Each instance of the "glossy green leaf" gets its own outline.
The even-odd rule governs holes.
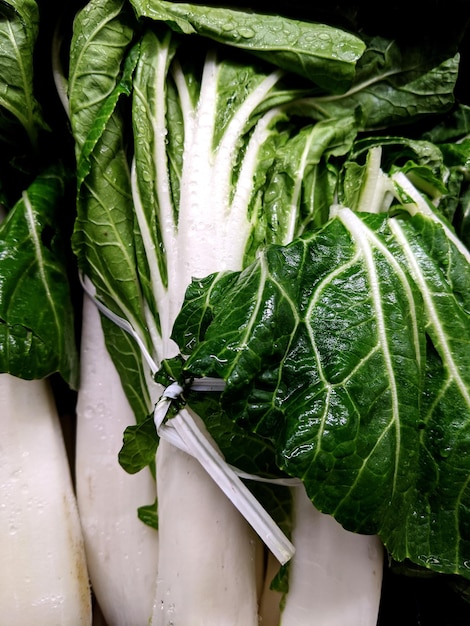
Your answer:
[[[121,74],[123,60],[134,35],[132,27],[132,15],[125,0],[93,0],[85,5],[75,18],[73,34],[70,46],[70,65],[68,81],[69,110],[78,155],[95,122],[95,118],[104,102],[114,90]]]
[[[37,3],[33,0],[23,0],[17,1],[3,0],[0,4],[0,105],[15,119],[19,122],[27,134],[32,145],[36,150],[39,130],[46,128],[39,104],[35,96],[34,79],[34,63],[33,56],[39,29],[39,11]]]
[[[36,179],[9,213],[0,227],[0,370],[25,379],[42,378],[58,371],[73,388],[78,385],[78,373],[72,303],[62,241],[58,225],[58,214],[63,198],[64,184],[63,171],[51,169]]]
[[[362,120],[361,129],[370,130],[410,123],[432,113],[449,111],[454,102],[454,91],[459,69],[459,59],[457,55],[430,66],[428,57],[423,53],[406,53],[396,41],[378,38],[369,43],[366,51],[358,64],[357,75],[351,88],[343,94],[321,96],[304,100],[304,107],[314,109],[319,116],[337,118],[356,109],[361,112]]]
[[[69,84],[70,111],[78,161],[77,180],[77,213],[72,242],[80,268],[91,280],[97,291],[97,297],[118,315],[128,320],[146,343],[143,318],[141,293],[136,271],[136,253],[134,239],[134,217],[129,167],[124,138],[125,128],[121,102],[129,96],[131,80],[138,54],[138,47],[130,47],[134,32],[130,26],[131,18],[128,5],[119,0],[95,0],[86,5],[76,18],[72,43],[71,70]],[[137,344],[126,332],[105,319],[107,347],[120,372],[124,370],[123,385],[138,421],[144,419],[151,409],[147,385],[147,371]],[[104,70],[96,71],[97,62]]]
[[[351,84],[355,71],[355,64],[364,51],[365,45],[361,39],[351,34],[328,25],[290,19],[273,14],[262,14],[227,8],[158,0],[131,0],[138,14],[159,21],[165,21],[172,29],[187,34],[198,34],[224,44],[245,50],[276,64],[282,68],[308,78],[322,87],[332,91],[343,91]]]
[[[138,508],[137,514],[139,519],[144,523],[158,531],[158,502],[156,501],[152,504],[148,505],[144,505]]]
[[[470,470],[468,455],[470,428],[470,270],[468,259],[457,249],[439,222],[421,215],[401,220],[383,215],[356,214],[342,208],[324,228],[285,247],[271,246],[244,272],[216,275],[192,283],[173,335],[188,359],[186,367],[189,375],[222,377],[227,382],[221,405],[239,426],[272,442],[280,469],[302,479],[315,506],[333,515],[350,530],[379,534],[394,558],[408,559],[437,571],[470,575],[467,565],[470,555],[468,474]]]

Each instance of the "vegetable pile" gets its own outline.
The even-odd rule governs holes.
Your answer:
[[[468,622],[470,426],[470,138],[470,102],[465,89],[468,7],[459,2],[441,23],[431,9],[419,30],[401,23],[398,3],[384,26],[363,2],[315,9],[294,3],[229,7],[158,0],[92,0],[64,11],[55,24],[53,3],[3,0],[0,30],[1,190],[5,217],[0,226],[0,394],[5,400],[5,428],[0,445],[2,586],[0,604],[19,625],[27,614],[38,624],[176,625],[223,624],[382,626],[397,620],[389,606],[389,586],[395,571],[448,588],[463,617],[415,614],[408,623],[452,625]],[[48,404],[54,435],[38,434],[50,417],[15,415],[30,410],[40,384],[45,399],[53,387],[59,407],[64,391],[69,415],[58,430],[56,408]],[[32,543],[45,548],[33,556],[30,546],[15,565],[12,554]],[[41,541],[52,521],[55,517],[57,544]],[[39,458],[42,449],[45,478],[27,459]]]

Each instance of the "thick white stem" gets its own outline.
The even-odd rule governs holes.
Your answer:
[[[320,513],[312,504],[302,487],[295,487],[294,492],[294,527],[292,540],[297,550],[290,564],[289,577],[289,588],[281,620],[281,626],[376,626],[381,592],[383,564],[383,548],[377,536],[367,536],[348,532],[330,516]]]
[[[0,403],[1,409],[0,432],[0,592],[1,622],[13,626],[33,625],[38,626],[89,626],[91,622],[91,599],[81,531],[65,447],[56,407],[47,380],[27,381],[2,373],[0,377]]]
[[[158,533],[137,518],[138,506],[150,504],[155,500],[155,482],[148,469],[134,475],[127,474],[118,463],[118,453],[122,445],[123,432],[127,426],[135,423],[134,415],[122,388],[118,374],[105,346],[99,312],[92,300],[84,297],[81,357],[81,381],[77,406],[77,433],[76,456],[77,495],[84,536],[88,564],[92,586],[101,609],[109,626],[146,626],[151,617],[157,569],[158,547]]]
[[[157,454],[157,479],[159,526],[159,557],[157,589],[152,625],[160,626],[258,626],[257,592],[259,585],[256,575],[258,571],[255,555],[259,553],[259,539],[237,510],[195,458],[177,449],[161,439]],[[169,285],[167,302],[163,306],[171,311],[167,324],[171,328],[183,301],[185,291],[192,277],[202,277],[221,269],[238,269],[245,244],[245,235],[239,237],[241,229],[228,228],[227,220],[230,209],[229,188],[220,181],[215,185],[214,123],[217,104],[219,67],[214,55],[210,54],[205,63],[198,105],[195,110],[187,106],[184,159],[179,206],[179,229],[175,246],[168,250]],[[234,129],[218,162],[224,164],[224,172],[228,172],[238,136]],[[237,126],[243,129],[247,114],[245,110],[243,119]],[[180,90],[185,93],[184,84],[179,81]],[[165,359],[173,354],[166,353],[160,356]]]
[[[197,460],[162,440],[159,446],[157,461],[160,552],[157,589],[152,625],[157,626],[258,626],[256,571],[259,540],[232,504],[208,475]]]

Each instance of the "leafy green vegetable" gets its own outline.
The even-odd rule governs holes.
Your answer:
[[[72,39],[70,43],[70,55],[68,81],[69,104],[75,142],[78,152],[85,141],[105,98],[113,92],[120,75],[123,56],[133,37],[132,17],[123,0],[104,1],[89,3],[76,16]]]
[[[396,41],[380,38],[373,38],[357,65],[357,70],[354,82],[345,93],[305,99],[304,105],[313,107],[321,116],[337,118],[357,108],[361,111],[363,122],[361,130],[379,129],[401,124],[407,124],[431,113],[448,111],[454,102],[454,89],[458,74],[459,64],[458,54],[440,61],[438,65],[429,66],[428,59],[423,53],[404,54]]]
[[[52,133],[40,102],[38,86],[45,77],[36,74],[39,63],[37,47],[40,31],[40,6],[32,0],[11,1],[3,0],[0,4],[0,198],[1,206],[0,249],[0,370],[25,379],[42,378],[58,372],[71,387],[76,388],[78,384],[78,366],[74,322],[65,234],[67,222],[63,209],[70,178],[64,164],[63,154],[49,149],[52,142]]]
[[[138,424],[127,427],[124,436],[123,448],[119,455],[119,463],[127,472],[132,474],[138,472],[145,467],[152,464],[154,461],[157,448],[157,440],[155,434],[155,426],[152,414],[145,420]]]
[[[42,378],[58,371],[69,385],[76,388],[78,381],[78,362],[75,344],[74,321],[63,243],[58,225],[58,213],[64,190],[64,171],[59,169],[51,169],[36,179],[9,213],[0,228],[0,370],[25,379]]]
[[[360,40],[337,28],[243,11],[154,0],[133,2],[136,21],[121,0],[92,0],[76,21],[70,79],[71,120],[79,165],[78,212],[73,244],[81,267],[95,285],[98,299],[129,323],[158,366],[180,350],[190,356],[186,366],[190,375],[217,375],[228,381],[219,409],[212,400],[191,398],[230,462],[248,462],[241,450],[245,436],[250,459],[266,474],[273,474],[275,461],[282,471],[302,478],[314,503],[354,530],[379,533],[394,557],[412,559],[438,571],[467,574],[465,471],[468,368],[464,338],[468,336],[468,256],[451,220],[458,215],[462,234],[469,223],[465,194],[468,165],[465,141],[458,150],[419,136],[398,137],[395,129],[443,115],[453,107],[459,60],[455,53],[435,56],[381,37]],[[145,421],[162,389],[133,338],[106,319],[107,342],[140,426],[127,431],[121,460],[133,472],[153,455],[155,434]],[[319,43],[326,32],[330,40],[322,49],[303,45],[308,30]],[[457,442],[456,455],[441,456],[449,432]],[[182,304],[186,287],[196,275],[171,338],[171,329]],[[462,110],[453,139],[461,137],[467,118]],[[103,75],[92,72],[97,52],[102,55]],[[459,419],[450,409],[459,406]],[[271,38],[279,24],[279,38]]]
[[[318,171],[315,195],[322,194],[325,208],[333,198],[333,183],[322,154],[338,155],[347,152],[356,133],[351,116],[335,125],[329,122],[301,133],[286,108],[306,89],[287,88],[277,67],[261,64],[248,65],[236,55],[229,59],[225,50],[201,45],[188,63],[190,47],[167,28],[148,29],[134,47],[130,47],[129,16],[123,2],[101,0],[89,4],[75,22],[69,86],[71,121],[75,136],[78,162],[78,212],[73,243],[82,270],[91,277],[101,300],[117,314],[128,320],[157,361],[168,354],[170,328],[190,279],[188,255],[195,255],[194,235],[198,232],[201,259],[214,231],[218,233],[215,260],[208,262],[212,268],[221,263],[236,267],[244,256],[252,259],[260,242],[294,236],[312,219],[312,195],[310,180],[304,190],[303,171]],[[139,421],[149,414],[151,406],[145,369],[138,347],[119,329],[110,330],[108,323],[107,342]],[[114,73],[90,73],[96,57],[110,48],[110,55],[106,62]],[[272,181],[272,213],[262,212],[263,196]],[[281,213],[275,198],[282,191],[286,204]],[[127,94],[132,93],[132,122],[128,117]],[[284,149],[290,141],[295,142],[295,153]],[[126,139],[132,123],[133,142],[129,144]],[[281,184],[288,176],[290,192]],[[285,175],[282,165],[291,159]],[[299,170],[294,163],[301,162],[304,169]],[[274,165],[278,154],[281,167]]]

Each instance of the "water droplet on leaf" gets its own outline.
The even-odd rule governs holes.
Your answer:
[[[254,37],[255,33],[250,27],[244,27],[238,30],[239,34],[242,38],[248,39]]]

